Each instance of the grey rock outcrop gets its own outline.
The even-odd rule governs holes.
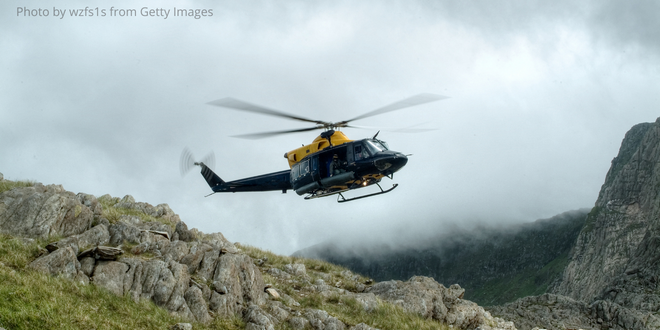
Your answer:
[[[236,313],[240,313],[248,306],[252,304],[259,305],[263,305],[266,301],[268,295],[264,292],[265,284],[259,270],[248,256],[239,254],[223,254],[218,258],[217,263],[213,277],[213,290],[210,302],[210,309],[217,314],[224,315],[232,315]]]
[[[585,225],[578,237],[573,256],[564,273],[562,281],[555,293],[586,301],[590,301],[599,295],[610,285],[611,279],[624,273],[628,264],[647,233],[658,233],[660,229],[660,198],[657,193],[657,188],[660,184],[660,119],[654,123],[639,124],[633,127],[626,135],[617,156],[613,161],[594,207],[588,217]]]
[[[124,277],[129,268],[126,263],[113,261],[100,261],[94,268],[92,280],[95,285],[102,287],[117,295],[122,296],[124,293]]]
[[[296,299],[264,282],[262,269],[278,280],[293,286],[292,295],[299,299],[307,296],[335,303],[354,303],[368,313],[378,310],[382,302],[376,295],[392,294],[388,291],[363,292],[372,282],[348,271],[324,273],[319,265],[309,270],[301,261],[275,267],[267,265],[268,257],[263,257],[255,262],[220,233],[206,234],[188,228],[166,204],[155,206],[136,202],[129,194],[122,199],[105,196],[98,199],[91,195],[66,192],[61,186],[37,186],[30,188],[16,188],[0,195],[0,218],[4,227],[10,235],[23,236],[32,244],[38,239],[64,237],[58,241],[51,242],[29,266],[37,271],[70,279],[83,285],[91,284],[101,287],[118,296],[129,296],[133,301],[148,300],[183,319],[206,324],[211,323],[213,318],[240,315],[250,330],[269,330],[287,324],[294,329],[357,330],[378,330],[363,323],[351,325],[321,309],[305,308]],[[478,326],[485,330],[495,325],[489,315],[473,303],[461,300],[463,290],[457,286],[446,288],[429,279],[420,278],[400,287],[395,282],[396,294],[402,295],[402,305],[421,311],[412,295],[417,294],[432,300],[432,316],[443,315],[435,318],[469,330]],[[191,324],[179,323],[172,328],[189,328]],[[103,207],[116,208],[105,214]]]
[[[515,329],[514,324],[491,316],[489,312],[472,302],[462,299],[465,290],[455,284],[447,288],[428,277],[416,276],[405,282],[399,281],[389,281],[377,283],[366,290],[383,299],[399,305],[405,309],[416,313],[426,318],[431,318],[461,329],[489,329],[493,328],[502,329]]]
[[[29,264],[29,267],[46,274],[72,279],[77,275],[80,268],[80,264],[77,259],[76,254],[71,247],[64,247],[66,248],[59,249],[49,254],[41,256]]]
[[[615,303],[603,300],[598,300],[590,304],[564,296],[551,294],[546,294],[539,296],[522,298],[514,302],[501,306],[487,307],[492,313],[512,321],[522,330],[530,330],[536,328],[542,328],[552,330],[575,329],[603,329],[622,330],[626,329],[635,330],[658,329],[660,325],[660,320],[657,316],[624,307]]]
[[[15,236],[46,239],[51,236],[67,236],[81,234],[91,227],[94,216],[94,210],[80,202],[79,198],[74,194],[64,190],[63,186],[55,185],[44,186],[39,183],[32,187],[16,188],[0,194],[0,232]]]
[[[656,122],[636,125],[625,136],[617,156],[613,160],[595,205],[587,217],[585,224],[578,236],[568,264],[563,273],[562,279],[553,291],[561,295],[548,294],[535,297],[527,297],[503,306],[489,308],[493,313],[514,321],[522,329],[541,327],[549,329],[582,328],[643,330],[660,328],[660,319],[657,315],[660,305],[660,294],[657,289],[660,276],[660,197],[657,192],[660,185],[660,117]]]

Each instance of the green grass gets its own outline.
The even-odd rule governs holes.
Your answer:
[[[130,298],[117,296],[104,289],[91,285],[82,285],[70,280],[50,276],[25,268],[38,254],[39,248],[44,242],[37,241],[31,244],[24,244],[21,240],[5,235],[0,235],[0,298],[0,326],[9,329],[166,329],[179,322],[189,322],[170,314],[150,301],[142,300],[138,303],[133,302]],[[217,318],[209,325],[193,323],[194,329],[245,329],[245,324],[239,316],[227,318]]]
[[[0,306],[0,326],[9,329],[166,329],[174,324],[187,321],[181,319],[145,300],[135,303],[128,296],[120,297],[93,285],[83,285],[73,281],[50,276],[24,268],[38,256],[40,246],[44,245],[46,241],[36,241],[26,245],[23,240],[0,234]],[[307,308],[316,308],[325,310],[348,325],[363,323],[385,330],[390,329],[449,329],[445,325],[405,311],[401,308],[388,303],[382,303],[373,311],[367,313],[355,299],[339,295],[324,297],[317,293],[303,295],[291,295],[302,305],[294,308],[302,312]],[[245,329],[245,322],[238,316],[227,318],[215,318],[210,325],[194,324],[194,329]],[[326,267],[336,272],[344,269],[338,266],[328,266],[323,262],[312,260],[279,256],[253,248],[249,248],[252,254],[270,255],[269,260],[285,260]],[[277,329],[290,329],[287,323],[278,324]],[[264,279],[275,281],[270,275],[264,274]]]
[[[12,189],[22,187],[30,187],[34,186],[35,182],[31,181],[15,181],[3,180],[1,181],[0,182],[0,193],[11,190]]]
[[[98,198],[97,199],[102,207],[102,216],[108,220],[111,224],[118,222],[122,215],[134,216],[138,217],[143,222],[158,222],[167,225],[174,230],[176,224],[173,224],[170,220],[154,217],[143,212],[139,210],[120,207],[116,207],[116,203],[117,205],[120,200],[119,198],[107,198],[103,196]]]
[[[294,277],[290,280],[280,281],[267,273],[262,271],[265,282],[271,284],[276,288],[290,296],[299,303],[300,307],[288,306],[303,313],[305,308],[322,309],[343,322],[349,327],[361,323],[384,330],[407,329],[449,329],[449,327],[434,320],[426,319],[415,313],[408,312],[400,307],[387,302],[382,302],[373,310],[368,312],[352,297],[337,294],[326,297],[317,292],[310,292],[303,289],[302,278]],[[355,281],[349,281],[341,276],[341,272],[348,269],[325,261],[296,257],[282,256],[247,245],[240,245],[241,250],[254,259],[266,260],[262,266],[262,270],[272,267],[283,270],[285,264],[298,263],[304,264],[311,282],[320,277],[319,273],[332,274],[332,283],[326,283],[332,285],[340,283],[339,287],[349,291],[355,292]],[[358,274],[358,282],[364,283],[369,279]],[[280,324],[276,329],[289,329],[288,325]]]
[[[546,293],[549,285],[562,275],[564,269],[568,263],[568,254],[563,254],[552,261],[539,270],[528,269],[524,272],[502,278],[492,280],[484,284],[482,288],[475,289],[467,299],[476,300],[480,301],[482,304],[490,306],[499,305],[509,302],[521,297],[540,295]]]
[[[428,319],[426,319],[417,314],[408,312],[398,306],[388,303],[381,303],[372,311],[366,312],[358,302],[353,298],[346,296],[338,296],[332,296],[322,301],[321,308],[342,321],[348,325],[355,325],[360,323],[364,323],[373,327],[385,330],[412,329],[426,330],[437,329],[450,329],[447,325]]]
[[[295,263],[304,264],[308,274],[313,281],[320,277],[315,274],[322,273],[331,274],[333,279],[331,285],[340,281],[340,287],[351,292],[356,292],[355,281],[348,281],[341,276],[341,272],[348,271],[348,269],[344,267],[321,260],[296,257],[292,257],[277,255],[269,251],[265,251],[258,248],[247,245],[240,245],[241,250],[245,252],[249,256],[254,259],[259,259],[266,260],[263,265],[264,268],[269,267],[274,267],[283,270],[285,265]],[[358,276],[357,282],[365,283],[369,278],[359,274],[353,274]]]
[[[147,301],[136,304],[127,297],[118,297],[107,291],[92,285],[81,285],[72,281],[49,276],[24,267],[38,256],[39,246],[44,242],[36,241],[31,244],[24,244],[21,240],[5,235],[0,235],[0,298],[0,326],[10,329],[144,329],[162,329],[179,322],[178,318],[171,316],[164,310]]]

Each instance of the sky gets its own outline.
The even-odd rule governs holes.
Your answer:
[[[626,132],[635,124],[655,121],[660,115],[660,3],[653,1],[257,1],[9,1],[0,3],[0,171],[6,179],[61,184],[69,191],[120,197],[131,194],[137,201],[168,204],[190,228],[223,233],[229,240],[287,254],[326,240],[369,241],[408,245],[458,226],[486,223],[495,226],[547,218],[566,211],[593,206],[610,165]],[[178,158],[187,146],[199,159],[213,151],[216,160],[214,170],[227,181],[289,168],[283,154],[313,140],[319,132],[305,132],[258,140],[238,139],[234,135],[309,127],[305,123],[210,106],[208,102],[229,96],[303,117],[328,121],[345,120],[419,93],[446,95],[448,99],[353,122],[374,128],[343,130],[353,140],[372,136],[378,131],[392,149],[412,155],[404,168],[381,185],[400,184],[392,193],[339,205],[334,197],[306,200],[292,191],[204,195],[212,192],[197,171],[181,177]],[[395,129],[412,127],[435,129],[424,133],[401,133]],[[200,16],[174,16],[174,7]]]

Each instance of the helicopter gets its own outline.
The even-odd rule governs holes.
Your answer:
[[[280,191],[284,193],[291,189],[307,200],[336,195],[339,203],[347,202],[391,192],[399,185],[395,183],[391,188],[383,189],[380,184],[382,178],[387,177],[393,180],[393,175],[407,164],[409,156],[397,151],[391,150],[385,141],[378,139],[379,131],[372,137],[356,140],[349,139],[340,129],[345,128],[365,128],[349,125],[350,122],[385,113],[444,99],[446,96],[427,93],[422,93],[343,121],[331,122],[310,119],[257,105],[229,97],[206,103],[214,106],[313,123],[316,126],[298,129],[247,134],[235,136],[243,138],[256,139],[265,138],[278,135],[311,131],[320,129],[325,130],[309,144],[295,149],[284,154],[290,168],[285,170],[232,181],[224,181],[208,166],[214,159],[213,153],[200,162],[194,161],[193,155],[187,148],[182,152],[180,166],[182,175],[194,166],[200,166],[202,176],[214,192],[206,196],[222,192]],[[343,193],[352,190],[368,187],[376,184],[380,191],[346,199]],[[406,129],[400,131],[411,132],[429,131],[428,129]]]

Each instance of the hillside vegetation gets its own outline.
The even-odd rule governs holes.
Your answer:
[[[149,224],[173,235],[189,234],[191,250],[223,235],[219,234],[207,235],[196,230],[184,231],[185,224],[172,220],[173,216],[154,213],[155,208],[145,203],[130,203],[130,196],[120,199],[105,195],[97,199],[80,193],[77,198],[98,202],[87,203],[96,213],[90,223],[91,229],[85,233],[67,237],[61,234],[49,235],[45,238],[28,238],[4,233],[0,235],[0,297],[0,326],[9,329],[165,329],[177,324],[190,323],[194,329],[254,329],[255,320],[247,303],[237,312],[229,315],[210,310],[211,301],[206,302],[210,319],[202,322],[168,309],[153,299],[134,299],[130,290],[119,295],[104,287],[99,274],[101,265],[142,262],[146,263],[155,260],[170,260],[166,249],[142,250],[143,244],[130,242],[125,236],[119,247],[122,253],[113,261],[96,260],[96,269],[91,277],[85,277],[80,270],[70,276],[66,274],[46,274],[32,265],[59,251],[72,249],[80,252],[93,246],[83,246],[82,236],[96,228],[127,228],[127,224]],[[373,298],[368,309],[363,307],[364,301],[358,293],[373,285],[374,280],[354,274],[345,268],[324,261],[282,256],[250,246],[225,244],[228,255],[247,255],[265,284],[266,289],[272,288],[278,297],[269,299],[288,315],[279,320],[266,313],[274,329],[298,329],[291,319],[299,317],[305,330],[316,326],[305,320],[312,313],[338,320],[347,329],[449,329],[447,325],[384,300]],[[74,195],[55,186],[44,186],[30,182],[14,182],[0,179],[0,221],[4,229],[10,217],[2,213],[12,208],[9,193],[18,194],[16,189],[29,189],[68,196]],[[218,283],[193,272],[188,281],[207,289],[217,290]],[[63,219],[81,219],[86,212],[83,203],[72,207],[71,212],[64,211]],[[84,258],[78,257],[78,268],[84,268]],[[80,246],[71,244],[73,237]],[[111,230],[110,241],[116,233]],[[291,272],[292,264],[297,271]],[[152,233],[153,237],[163,237]]]
[[[378,247],[343,244],[323,243],[297,252],[293,255],[317,258],[342,265],[354,271],[370,276],[379,281],[394,279],[402,280],[414,275],[429,276],[444,284],[459,283],[466,289],[466,298],[485,306],[498,305],[513,301],[519,298],[546,293],[558,282],[569,259],[569,254],[577,236],[584,224],[588,211],[584,209],[565,213],[551,218],[524,224],[498,227],[483,226],[467,230],[455,230],[425,242],[419,242],[418,247],[407,247],[384,245]]]

